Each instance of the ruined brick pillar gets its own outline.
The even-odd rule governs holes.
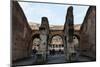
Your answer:
[[[40,61],[44,63],[46,62],[47,54],[47,48],[48,40],[47,42],[48,36],[49,31],[48,33],[49,29],[48,20],[46,17],[42,17],[42,21],[41,25],[39,29],[40,33],[40,45],[39,54],[41,54],[41,60]]]
[[[73,40],[74,27],[74,24],[73,19],[74,21],[73,17],[74,19],[73,14],[73,7],[69,7],[68,10],[67,17],[68,29],[68,35],[69,39],[68,37],[68,42],[72,42]]]
[[[65,41],[64,40],[65,48],[65,55],[67,60],[69,60],[69,58],[70,48],[69,47],[72,42],[73,42],[73,38],[74,28],[73,18],[74,20],[73,12],[73,8],[74,7],[70,6],[67,11],[66,19],[64,29]]]

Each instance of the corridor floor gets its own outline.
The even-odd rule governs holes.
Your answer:
[[[53,64],[64,63],[68,63],[65,59],[65,58],[64,54],[60,55],[49,55],[47,61],[46,65],[47,64]],[[36,56],[32,56],[32,57],[25,59],[24,59],[20,61],[15,62],[13,65],[16,66],[23,66],[34,65],[36,64],[34,64],[36,60]],[[84,62],[91,61],[90,58],[82,56],[79,56],[77,61],[73,61],[76,62]]]
[[[51,63],[49,64],[54,63],[65,63],[66,62],[64,54],[60,55],[56,55],[50,56],[52,55],[48,56],[48,64]]]

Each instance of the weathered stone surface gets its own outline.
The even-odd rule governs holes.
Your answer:
[[[82,51],[81,54],[87,55],[91,57],[95,58],[96,49],[94,48],[96,47],[95,40],[95,16],[96,18],[95,13],[96,15],[95,7],[90,7],[87,13],[83,23],[81,27],[81,31],[77,30],[74,30],[74,23],[73,8],[72,6],[68,8],[68,10],[66,16],[64,27],[64,29],[62,30],[52,30],[49,28],[49,24],[48,19],[47,17],[42,17],[41,25],[37,25],[40,26],[39,29],[35,30],[31,30],[30,26],[28,25],[27,20],[21,8],[17,2],[15,1],[14,0],[12,7],[12,60],[15,61],[19,59],[24,59],[22,58],[29,57],[31,54],[32,48],[33,42],[32,44],[33,39],[38,38],[40,43],[39,44],[38,52],[37,53],[37,57],[40,57],[38,58],[37,58],[37,62],[41,63],[46,61],[47,57],[48,48],[48,44],[52,42],[51,41],[53,37],[53,36],[57,35],[61,36],[62,40],[62,45],[64,45],[64,53],[67,60],[69,59],[69,58],[68,54],[74,52],[75,52],[74,45],[81,43],[80,44],[80,50]],[[73,39],[74,34],[78,39]],[[74,49],[69,49],[72,47]],[[79,38],[79,42],[78,40]]]
[[[88,10],[82,25],[80,31],[80,48],[82,52],[82,54],[93,58],[95,59],[96,57],[96,7],[94,6],[90,6]]]
[[[38,50],[38,54],[41,55],[41,59],[37,59],[40,61],[44,63],[46,62],[47,54],[48,40],[49,29],[49,25],[47,17],[42,17],[41,24],[40,28],[39,26],[39,31],[40,43],[40,47],[39,45],[40,49]],[[38,62],[37,61],[37,63],[38,63]]]
[[[31,35],[32,31],[27,22],[27,20],[22,10],[17,1],[12,1],[12,60],[14,61],[25,58],[25,57],[29,57],[29,56],[31,52],[30,48],[32,44],[31,37]]]
[[[65,48],[64,52],[65,50],[66,59],[69,60],[69,56],[71,55],[69,55],[72,50],[71,47],[71,43],[73,46],[73,41],[74,29],[74,19],[73,12],[73,8],[74,7],[70,6],[67,11],[65,23],[64,28],[64,38],[65,36],[64,43],[64,50]],[[73,47],[73,48],[74,48],[75,47]],[[70,49],[71,49],[71,50],[70,51]]]

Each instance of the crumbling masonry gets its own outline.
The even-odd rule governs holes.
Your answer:
[[[48,46],[50,39],[51,41],[52,36],[56,35],[60,35],[63,39],[64,45],[64,49],[65,59],[68,60],[70,60],[67,58],[71,55],[68,54],[71,52],[70,49],[70,45],[72,44],[73,40],[73,36],[75,33],[79,33],[75,35],[79,36],[80,40],[79,48],[81,52],[82,55],[84,55],[94,58],[92,59],[96,59],[96,43],[95,39],[96,39],[95,37],[96,31],[95,27],[96,23],[95,19],[96,15],[96,11],[95,7],[90,6],[87,12],[86,16],[81,27],[80,31],[76,32],[76,30],[74,30],[74,23],[73,8],[72,6],[68,8],[65,21],[64,28],[63,30],[50,30],[49,26],[49,22],[47,17],[42,17],[41,24],[41,26],[40,26],[38,31],[33,31],[30,27],[24,14],[22,9],[18,3],[19,2],[13,1],[12,4],[12,60],[14,61],[29,57],[32,53],[32,42],[33,38],[37,35],[40,39],[41,41],[40,48],[38,54],[40,57],[41,55],[41,62],[43,61],[47,61],[46,58],[47,60]],[[38,32],[38,36],[37,34],[36,32]],[[90,54],[87,53],[92,53]]]

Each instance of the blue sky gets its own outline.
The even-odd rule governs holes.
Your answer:
[[[67,10],[69,6],[73,6],[74,21],[75,24],[81,24],[82,23],[85,16],[88,8],[90,6],[85,6],[73,5],[69,5],[55,4],[40,3],[28,2],[19,2],[19,3],[21,6],[24,12],[26,17],[27,17],[28,22],[42,23],[41,22],[41,17],[45,17],[43,16],[48,17],[49,23],[49,24],[54,25],[64,25],[65,21],[65,17],[67,12]]]

